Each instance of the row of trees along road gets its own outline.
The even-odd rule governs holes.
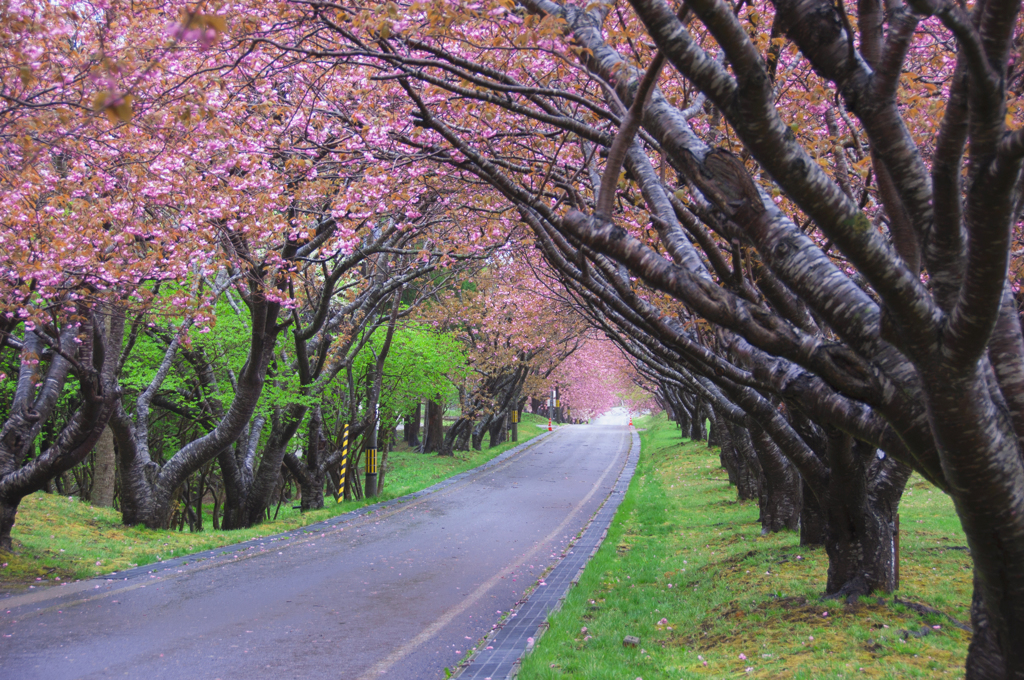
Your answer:
[[[468,182],[488,185],[517,215],[578,307],[662,386],[661,395],[678,412],[712,416],[719,437],[731,436],[727,461],[743,476],[756,464],[766,532],[801,525],[806,543],[823,542],[830,558],[827,593],[860,594],[894,587],[890,545],[895,510],[910,471],[915,469],[951,496],[966,532],[975,568],[974,631],[967,666],[969,678],[1024,677],[1024,359],[1016,266],[1011,267],[1021,206],[1020,53],[1022,34],[1017,1],[983,0],[966,6],[941,0],[862,0],[854,6],[815,0],[727,3],[722,1],[523,2],[390,4],[355,10],[316,4],[303,13],[304,32],[277,40],[294,57],[338,63],[355,54],[377,65],[376,85],[406,100],[413,123],[394,127],[389,135]]]
[[[303,510],[323,506],[325,485],[334,490],[345,424],[354,443],[348,489],[362,493],[356,473],[362,448],[387,449],[398,421],[425,397],[439,403],[448,391],[458,394],[463,414],[441,446],[442,453],[481,444],[482,431],[500,439],[510,411],[525,400],[523,389],[547,389],[543,376],[574,350],[581,321],[570,307],[527,316],[515,310],[539,305],[529,255],[514,245],[524,240],[490,194],[456,181],[441,167],[386,133],[404,113],[364,94],[377,68],[357,61],[312,65],[252,40],[280,8],[254,9],[237,19],[238,37],[225,35],[225,17],[165,5],[92,7],[29,3],[10,8],[0,31],[4,102],[0,130],[6,161],[0,258],[0,383],[6,410],[0,433],[0,549],[11,549],[11,530],[21,498],[75,475],[81,492],[118,505],[126,524],[202,528],[203,498],[215,496],[214,524],[229,529],[260,523],[280,496],[285,472],[300,486]]]
[[[297,375],[272,427],[280,439],[326,387],[335,355],[321,348],[348,342],[331,324],[343,290],[374,297],[382,257],[395,287],[371,303],[373,322],[389,328],[402,313],[403,273],[485,257],[500,244],[540,282],[558,282],[560,309],[573,309],[629,357],[641,381],[658,384],[661,401],[697,431],[706,417],[741,493],[760,497],[764,531],[800,526],[802,541],[824,544],[830,561],[826,593],[852,595],[893,588],[892,524],[907,477],[914,469],[952,497],[970,545],[975,582],[968,678],[1024,677],[1024,348],[1017,252],[1021,206],[1022,22],[1014,0],[980,0],[966,6],[944,0],[723,2],[490,0],[481,2],[235,5],[228,17],[193,8],[168,28],[165,7],[105,8],[83,22],[74,10],[30,3],[3,29],[6,108],[0,122],[9,169],[4,181],[3,299],[13,301],[2,336],[19,358],[14,405],[0,435],[0,508],[7,528],[19,494],[85,453],[100,435],[92,425],[114,415],[140,519],[162,524],[167,484],[210,454],[239,465],[238,516],[263,485],[259,471],[244,472],[258,387],[287,363]],[[231,399],[202,398],[209,425],[157,470],[141,444],[146,388],[128,405],[119,386],[123,349],[144,333],[160,340],[170,367],[182,329],[166,318],[184,307],[200,330],[219,299],[233,299],[247,323],[249,342]],[[69,375],[81,402],[41,453],[27,453],[58,402]],[[523,378],[495,364],[473,368],[492,399]],[[473,330],[472,349],[523,357],[500,330]],[[281,361],[273,348],[285,328],[304,339]],[[333,273],[353,256],[363,287]],[[387,232],[408,239],[362,255]],[[542,337],[558,348],[578,341],[562,331]],[[543,265],[517,250],[529,245],[543,256]]]

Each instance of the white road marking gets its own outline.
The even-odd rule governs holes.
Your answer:
[[[408,642],[371,667],[357,680],[377,680],[395,664],[438,633],[454,619],[472,606],[502,579],[510,574],[538,553],[545,544],[558,538],[564,529],[596,492],[616,464],[619,457],[615,457],[589,492],[575,507],[556,528],[517,561],[498,572],[465,598],[461,604],[449,610]]]

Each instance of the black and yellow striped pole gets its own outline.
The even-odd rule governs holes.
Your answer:
[[[344,423],[342,434],[342,450],[339,474],[339,486],[337,496],[337,500],[339,503],[346,499],[346,494],[348,490],[348,476],[349,438],[349,425]]]
[[[364,493],[366,497],[375,497],[377,494],[377,481],[378,477],[377,460],[377,449],[365,449],[365,489]]]
[[[518,442],[518,434],[519,412],[518,410],[512,410],[511,415],[511,442]]]

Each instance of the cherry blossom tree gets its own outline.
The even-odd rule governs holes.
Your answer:
[[[1019,590],[1022,480],[1018,395],[1024,344],[1007,268],[1018,207],[1020,136],[1007,98],[1018,81],[1018,3],[890,3],[885,11],[871,0],[852,8],[810,0],[734,6],[715,0],[688,2],[681,10],[661,1],[559,3],[535,0],[522,3],[365,11],[350,20],[344,9],[325,9],[311,19],[326,27],[321,54],[346,46],[379,61],[382,75],[406,92],[419,125],[392,133],[452,169],[492,186],[529,226],[552,269],[634,356],[746,428],[771,452],[790,491],[799,479],[824,513],[830,562],[829,593],[855,593],[891,586],[891,516],[911,467],[951,494],[968,537],[975,566],[974,635],[967,668],[969,677],[1022,677],[1024,668],[1020,635],[1024,596]]]
[[[637,390],[639,384],[646,385],[621,350],[603,335],[590,330],[581,345],[553,371],[550,380],[560,385],[560,399],[571,411],[573,418],[588,419],[604,413],[614,407],[623,406],[634,413],[649,409],[649,390]]]
[[[200,310],[205,296],[195,294],[202,279],[214,270],[223,231],[196,232],[194,219],[173,209],[189,201],[201,210],[207,203],[185,167],[186,151],[198,142],[195,126],[167,125],[167,113],[151,107],[152,99],[137,108],[124,86],[146,86],[158,92],[180,78],[152,68],[157,58],[175,46],[175,39],[165,34],[166,18],[146,10],[131,18],[136,40],[126,43],[118,29],[128,19],[119,7],[79,4],[72,7],[32,2],[5,5],[0,54],[2,113],[0,117],[0,142],[6,163],[0,181],[4,230],[0,230],[0,349],[17,352],[17,387],[4,423],[0,459],[0,548],[10,549],[10,532],[19,500],[84,459],[99,436],[116,403],[126,320],[161,311],[164,302]],[[63,393],[77,390],[78,408],[66,422],[55,425],[61,434],[37,453],[35,441]],[[192,280],[173,301],[156,297],[160,282]],[[148,115],[133,128],[125,124],[140,107]],[[178,107],[195,106],[195,97],[178,96]]]
[[[1020,268],[1011,255],[1020,233],[1022,40],[1019,2],[861,1],[854,7],[817,0],[723,1],[492,2],[236,5],[225,18],[198,7],[18,4],[4,30],[1,138],[5,153],[0,332],[5,353],[18,355],[15,400],[0,433],[0,547],[21,496],[82,457],[118,401],[117,374],[141,329],[158,327],[168,372],[187,337],[209,325],[218,295],[246,303],[250,338],[235,397],[184,450],[195,452],[155,470],[145,456],[146,388],[118,414],[130,494],[159,496],[145,523],[163,525],[175,483],[231,446],[235,462],[250,460],[264,383],[285,329],[302,338],[285,356],[300,378],[299,397],[280,409],[254,490],[278,479],[284,454],[329,366],[349,367],[355,342],[322,320],[345,305],[345,258],[389,232],[397,240],[362,258],[359,282],[369,283],[382,263],[410,274],[476,258],[493,275],[524,268],[460,298],[463,317],[449,313],[441,285],[433,294],[440,326],[466,335],[476,377],[462,391],[476,434],[500,425],[512,404],[554,383],[584,404],[587,388],[576,367],[603,355],[602,367],[622,361],[699,435],[707,417],[732,475],[758,491],[765,531],[800,525],[804,541],[823,541],[830,560],[827,593],[853,595],[893,588],[892,521],[907,477],[914,469],[951,496],[967,536],[976,570],[969,678],[1024,677],[1024,409]],[[404,273],[360,290],[375,301],[345,321],[358,334],[397,324]],[[71,375],[81,403],[52,446],[35,455],[33,441]],[[380,361],[365,395],[379,394]],[[586,335],[581,319],[605,335],[602,342]],[[266,503],[258,490],[248,516]]]
[[[65,357],[51,366],[51,386],[41,398],[52,403],[69,370],[80,367],[68,342],[81,343],[79,331],[105,343],[102,318],[130,319],[130,331],[122,352],[118,334],[96,356],[118,357],[109,375],[116,377],[142,332],[160,338],[165,350],[149,381],[113,412],[120,457],[121,508],[127,523],[167,526],[177,491],[189,476],[219,455],[224,472],[229,525],[250,523],[259,517],[279,479],[285,449],[310,403],[345,366],[366,325],[415,277],[486,255],[487,244],[445,236],[444,229],[463,225],[437,200],[439,182],[420,177],[427,169],[378,130],[387,126],[382,114],[369,125],[363,107],[379,108],[359,96],[370,90],[359,63],[332,64],[343,78],[324,78],[322,70],[278,60],[279,52],[260,40],[277,23],[277,9],[239,6],[229,34],[225,18],[198,7],[157,2],[149,6],[81,5],[72,10],[45,3],[19,5],[8,35],[4,81],[8,106],[1,131],[9,164],[4,181],[4,253],[0,258],[0,283],[5,290],[4,346],[20,353],[25,383],[36,380],[39,355]],[[149,421],[152,404],[173,405],[159,393],[179,354],[194,367],[203,399],[195,438],[166,460],[149,456]],[[210,361],[187,350],[192,333],[202,333],[216,320],[212,305],[223,294],[245,320],[248,349],[229,371],[233,398],[221,400]],[[268,442],[259,450],[261,426],[254,426],[269,366],[279,360],[278,337],[288,327],[293,332],[299,385],[296,403],[278,406]],[[4,476],[24,468],[35,433],[53,408],[32,408],[36,394],[21,390],[8,421],[12,450],[2,455]],[[4,497],[6,534],[18,499],[67,467],[38,468],[47,457],[38,457],[32,484],[21,484]],[[107,406],[119,400],[116,387],[103,395]],[[261,465],[247,475],[254,450]],[[89,449],[75,445],[76,463]],[[105,416],[89,421],[101,432]]]

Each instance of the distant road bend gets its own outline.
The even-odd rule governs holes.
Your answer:
[[[93,580],[0,600],[0,677],[10,680],[92,678],[200,679],[307,678],[432,680],[441,678],[522,596],[606,499],[629,453],[631,437],[625,424],[562,427],[538,443],[490,469],[479,471],[441,490],[248,557],[224,557],[153,575],[134,572],[125,580]]]

